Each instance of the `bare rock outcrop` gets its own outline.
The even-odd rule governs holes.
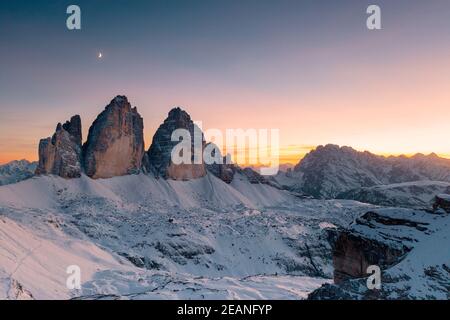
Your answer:
[[[450,213],[450,194],[440,194],[435,197],[433,207],[434,211],[444,210],[446,213]]]
[[[333,250],[334,284],[326,284],[309,295],[309,299],[318,299],[323,300],[334,299],[421,299],[433,297],[450,297],[449,293],[450,266],[448,265],[447,234],[450,216],[446,214],[435,214],[430,210],[420,210],[401,208],[379,208],[361,215],[348,228],[335,230],[336,236],[330,237]],[[381,285],[378,289],[369,288],[369,266],[377,266],[381,269],[380,277]],[[430,259],[430,250],[436,250],[440,253]],[[442,244],[442,248],[436,248],[437,243]]]
[[[193,122],[187,112],[178,107],[173,109],[169,112],[168,116],[160,126],[154,135],[152,143],[148,151],[147,170],[153,173],[157,178],[161,177],[165,179],[182,180],[187,180],[199,178],[206,175],[206,170],[203,158],[203,150],[205,143],[203,135],[201,131]],[[185,129],[190,135],[191,159],[186,163],[174,164],[171,157],[173,148],[181,142],[171,140],[173,132],[178,129]],[[197,139],[198,150],[195,149],[195,139]],[[195,161],[195,154],[201,157]]]
[[[337,285],[348,279],[362,278],[367,276],[367,268],[372,265],[379,265],[385,268],[397,262],[401,256],[406,252],[398,248],[393,248],[381,242],[371,239],[367,239],[358,235],[353,234],[350,232],[342,232],[338,237],[333,254],[334,276],[334,281]]]
[[[59,122],[53,136],[45,139],[41,139],[39,145],[39,163],[35,174],[52,174],[60,176],[64,178],[76,178],[81,176],[81,160],[82,156],[81,145],[81,118],[77,115],[63,125]]]
[[[81,147],[82,145],[82,128],[81,119],[79,115],[75,115],[69,120],[71,121],[66,121],[62,126],[71,136],[72,140],[78,145]]]
[[[95,120],[89,130],[88,138],[86,142],[83,146],[83,158],[85,173],[92,178],[107,178],[136,173],[141,169],[142,161],[144,153],[143,120],[135,106],[133,109],[125,96],[116,96],[100,115]]]

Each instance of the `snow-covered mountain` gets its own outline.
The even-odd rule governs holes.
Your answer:
[[[347,224],[372,206],[345,200],[305,200],[265,184],[253,184],[238,174],[229,185],[211,174],[193,181],[179,181],[156,179],[149,175],[141,174],[97,180],[84,176],[69,180],[54,176],[37,177],[15,184],[0,187],[0,297],[49,299],[58,298],[266,298],[305,298],[308,293],[331,279],[333,270],[326,229]],[[66,287],[66,267],[77,264],[82,269],[82,290],[69,291]]]
[[[181,181],[158,179],[146,174],[94,180],[84,175],[77,179],[65,179],[55,176],[42,176],[0,187],[0,299],[117,299],[168,299],[187,298],[210,299],[302,299],[308,297],[320,299],[355,298],[377,298],[367,288],[358,268],[345,269],[347,258],[362,267],[368,263],[382,264],[386,284],[378,298],[445,298],[449,276],[448,236],[450,232],[450,196],[442,195],[433,211],[379,207],[349,200],[327,200],[305,199],[266,184],[250,183],[244,175],[237,175],[229,185],[211,174],[197,180]],[[66,288],[67,266],[80,266],[82,278],[82,290],[70,290]],[[349,273],[351,277],[332,284],[337,275]],[[345,252],[337,265],[336,251]]]
[[[14,183],[33,177],[37,166],[37,162],[30,162],[26,160],[16,160],[0,166],[0,186],[3,185]]]
[[[318,198],[335,198],[346,191],[353,190],[363,187],[367,187],[417,181],[439,181],[450,182],[450,160],[441,158],[434,154],[426,156],[421,154],[410,157],[401,156],[397,157],[388,157],[378,156],[368,152],[359,152],[349,147],[341,147],[334,145],[327,145],[318,147],[305,156],[291,172],[279,174],[276,178],[279,183],[290,189]]]

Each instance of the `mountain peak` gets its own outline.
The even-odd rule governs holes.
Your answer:
[[[183,120],[187,122],[191,121],[191,117],[190,116],[186,111],[182,109],[183,108],[178,106],[171,109],[168,114],[168,118],[165,120]]]
[[[171,136],[174,131],[178,129],[184,129],[190,132],[192,151],[195,147],[194,140],[196,130],[200,130],[193,122],[189,114],[180,107],[175,107],[169,111],[168,116],[159,127],[155,134],[151,145],[148,151],[148,159],[147,170],[154,173],[156,177],[162,177],[167,179],[180,180],[186,180],[195,179],[206,175],[206,169],[203,163],[199,164],[190,163],[176,164],[172,163],[171,156],[172,149],[179,143],[171,140]],[[203,154],[204,140],[202,136],[201,154]],[[192,154],[192,161],[195,155]]]
[[[130,112],[130,111],[136,114],[138,113],[136,107],[132,107],[128,99],[125,95],[117,95],[116,97],[111,100],[109,104],[105,107],[105,111],[110,109],[112,108],[116,108],[123,109],[125,113],[126,112]]]
[[[118,95],[110,101],[112,102],[110,103],[117,104],[127,104],[129,103],[128,98],[124,95]]]

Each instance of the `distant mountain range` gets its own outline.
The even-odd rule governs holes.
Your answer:
[[[0,185],[4,185],[18,182],[33,177],[37,166],[37,162],[30,162],[26,160],[16,160],[0,166]]]
[[[450,182],[450,160],[439,157],[435,154],[426,155],[418,154],[411,157],[401,156],[392,156],[388,157],[380,156],[367,152],[359,152],[350,147],[331,145],[320,146],[306,155],[293,169],[279,174],[275,179],[285,188],[317,198],[327,199],[347,197],[348,191],[377,186],[419,181],[429,181]]]
[[[235,165],[209,165],[197,168],[187,166],[174,169],[168,157],[171,148],[161,148],[168,145],[167,134],[158,133],[153,140],[150,157],[145,153],[142,161],[133,160],[140,164],[132,169],[121,168],[118,172],[116,163],[124,163],[119,161],[115,161],[110,152],[105,153],[108,158],[98,162],[91,160],[92,165],[100,168],[99,172],[113,176],[142,171],[154,172],[166,178],[188,180],[205,176],[206,170],[229,184],[237,172],[248,179],[251,183],[259,183],[268,184],[280,189],[286,189],[308,197],[323,199],[350,199],[373,204],[412,207],[427,207],[436,194],[450,192],[450,159],[441,158],[434,154],[427,155],[417,154],[411,157],[399,156],[382,157],[368,152],[360,152],[349,147],[332,145],[320,146],[306,155],[294,168],[279,172],[277,176],[265,177],[250,168],[242,169]],[[55,137],[41,140],[41,161],[51,162],[54,169],[43,169],[46,164],[37,169],[38,174],[48,172],[67,177],[68,168],[76,168],[76,174],[68,177],[78,177],[81,173],[81,159],[84,158],[84,163],[90,162],[75,151],[67,157],[68,150],[81,150],[81,141],[74,144],[70,138],[64,138],[62,144],[57,141],[66,134],[62,126],[58,126]],[[38,163],[19,160],[0,166],[0,185],[10,184],[33,177]],[[187,127],[191,121],[189,115],[180,109],[173,109],[165,123],[172,123],[169,131],[177,128],[176,121]],[[53,157],[64,159],[48,161],[48,155],[42,155],[42,140],[51,144],[52,139],[57,142]],[[108,142],[103,141],[97,149],[104,149]],[[173,120],[177,117],[183,120]],[[140,148],[142,151],[143,141]]]

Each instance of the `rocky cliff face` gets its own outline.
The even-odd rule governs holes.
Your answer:
[[[449,193],[444,194],[440,194],[436,196],[434,200],[433,209],[435,212],[439,212],[442,211],[446,213],[450,213],[450,187],[445,190]]]
[[[333,238],[333,252],[334,284],[325,285],[311,294],[309,299],[428,299],[432,297],[440,299],[449,297],[450,266],[448,258],[448,252],[450,224],[450,215],[439,211],[429,211],[395,208],[382,208],[365,213],[347,228],[336,231],[337,236]],[[374,264],[381,268],[381,290],[370,290],[367,285],[367,267]],[[435,208],[439,207],[440,201],[436,200]]]
[[[334,249],[333,255],[334,277],[334,281],[337,285],[348,279],[361,278],[366,277],[368,266],[375,265],[385,268],[397,262],[407,249],[392,248],[385,244],[374,240],[365,238],[347,231],[339,233]]]
[[[151,145],[148,151],[147,170],[151,172],[157,177],[161,177],[165,179],[182,180],[196,179],[206,175],[206,169],[203,160],[203,149],[205,144],[202,132],[192,121],[188,113],[178,107],[171,110],[164,122],[158,129],[155,134]],[[179,141],[171,141],[172,133],[178,129],[186,129],[190,134],[191,158],[190,163],[173,164],[171,157],[172,151],[175,146],[179,144]],[[195,138],[199,139],[199,143],[201,150],[196,151],[200,156],[201,165],[194,162],[194,157],[196,153],[194,147]]]
[[[39,145],[39,163],[35,174],[52,174],[60,176],[64,178],[75,178],[81,176],[81,160],[82,156],[81,147],[81,118],[77,115],[63,125],[59,123],[53,136],[45,139],[41,139]]]
[[[107,178],[135,173],[141,169],[144,153],[143,120],[136,108],[132,108],[128,100],[125,96],[116,96],[94,122],[90,128],[87,141],[83,147],[84,168],[87,175],[93,178]]]

